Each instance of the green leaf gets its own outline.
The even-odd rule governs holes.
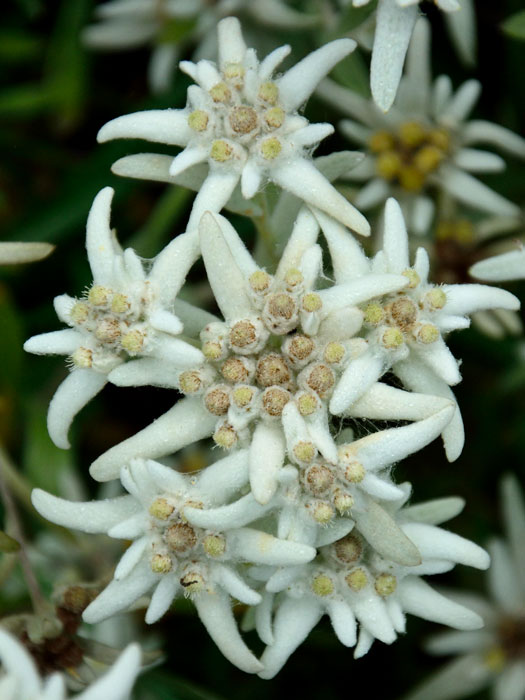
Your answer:
[[[156,255],[170,237],[174,237],[184,230],[176,227],[176,223],[184,212],[185,206],[194,194],[190,191],[179,187],[170,187],[161,195],[145,225],[127,241],[127,245],[135,249],[142,257],[152,257]]]
[[[20,316],[15,307],[7,288],[3,284],[0,288],[0,327],[3,331],[0,335],[0,393],[15,394],[20,381],[23,358],[22,346],[24,337],[20,320]]]
[[[159,670],[155,670],[140,677],[137,683],[136,688],[141,691],[147,693],[147,698],[153,700],[222,700],[221,696],[219,696],[206,689],[194,685],[190,682],[184,679]]]
[[[0,93],[0,117],[12,117],[35,116],[47,110],[52,100],[50,92],[44,87],[38,84],[26,84],[7,88]]]
[[[336,65],[332,72],[332,77],[343,86],[349,88],[354,91],[365,97],[370,97],[369,80],[369,73],[365,62],[362,56],[358,51],[355,51],[345,58]]]
[[[5,553],[14,553],[20,550],[20,545],[18,541],[8,535],[3,531],[0,530],[0,552]]]
[[[516,39],[525,41],[525,10],[522,10],[508,17],[501,25],[503,32],[509,36]]]
[[[197,18],[193,19],[182,19],[174,19],[165,23],[157,39],[158,43],[178,43],[188,35],[195,27],[197,22]]]
[[[0,30],[0,59],[11,64],[24,62],[33,59],[38,55],[42,48],[42,40],[30,34],[10,28],[9,30]]]

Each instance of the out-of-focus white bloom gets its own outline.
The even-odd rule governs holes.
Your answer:
[[[57,672],[45,679],[41,678],[34,662],[23,645],[14,637],[0,628],[0,659],[2,666],[0,670],[0,697],[4,700],[67,700],[64,678]],[[129,700],[132,687],[140,670],[141,654],[139,644],[131,644],[122,653],[110,670],[82,692],[74,696],[78,700]]]
[[[502,505],[507,542],[497,538],[489,543],[492,564],[488,574],[488,585],[491,601],[473,594],[456,594],[456,599],[477,611],[484,619],[485,627],[480,631],[444,633],[429,640],[427,648],[433,654],[458,656],[407,696],[406,700],[451,700],[468,696],[488,686],[492,686],[493,697],[497,700],[524,700],[525,691],[525,508],[517,479],[511,474],[502,480]]]
[[[152,44],[153,50],[149,67],[149,80],[153,90],[159,92],[167,89],[181,48],[189,42],[207,46],[218,20],[232,13],[243,12],[261,24],[272,27],[300,30],[313,25],[317,20],[316,15],[308,15],[293,9],[280,0],[260,0],[253,2],[246,0],[221,0],[211,3],[204,0],[110,0],[98,5],[95,12],[99,22],[84,29],[83,40],[91,48],[102,50],[125,50]]]
[[[483,625],[481,617],[467,608],[450,600],[428,586],[420,577],[449,571],[457,562],[483,569],[488,568],[489,558],[485,551],[469,541],[436,526],[462,510],[462,499],[443,499],[399,510],[410,495],[410,486],[404,483],[402,496],[390,504],[387,511],[371,501],[366,511],[380,534],[372,545],[369,533],[356,526],[350,533],[320,549],[318,557],[311,564],[293,569],[256,568],[253,572],[254,576],[266,581],[266,592],[255,620],[258,633],[268,645],[261,659],[266,669],[259,674],[264,678],[272,678],[318,622],[323,614],[329,614],[336,635],[344,645],[351,647],[357,644],[354,655],[356,659],[367,653],[375,638],[390,645],[405,628],[405,614],[409,613],[459,629],[474,630]],[[375,544],[380,540],[383,548],[380,554]]]
[[[513,250],[494,257],[483,260],[473,265],[469,271],[472,276],[490,282],[503,282],[515,280],[525,279],[525,250],[521,248],[518,250]]]
[[[468,316],[477,310],[497,308],[515,310],[519,308],[519,299],[505,290],[477,284],[435,285],[428,282],[429,266],[428,254],[422,247],[416,251],[414,266],[410,266],[408,237],[400,207],[394,199],[389,199],[385,207],[382,250],[370,261],[352,238],[335,222],[323,219],[323,229],[333,262],[336,284],[324,292],[324,296],[334,300],[345,295],[347,285],[355,285],[371,274],[405,275],[409,284],[403,289],[385,296],[363,307],[366,347],[365,351],[349,363],[334,389],[330,402],[330,411],[336,415],[345,413],[352,404],[387,371],[392,371],[411,390],[454,399],[449,386],[461,381],[458,363],[446,345],[444,338],[451,331],[468,327],[470,323]],[[443,433],[447,456],[454,460],[461,452],[464,437],[461,416],[458,408],[454,417]]]
[[[505,161],[495,154],[471,146],[480,143],[488,144],[518,157],[525,157],[525,140],[507,129],[491,122],[466,119],[480,94],[481,84],[475,80],[466,81],[454,94],[450,78],[441,75],[432,83],[430,68],[430,39],[428,22],[422,18],[417,24],[408,55],[406,74],[403,78],[395,105],[386,116],[372,102],[328,80],[323,81],[318,89],[320,95],[352,118],[341,122],[341,130],[347,137],[367,149],[368,157],[348,175],[348,179],[365,183],[355,198],[356,207],[366,210],[384,202],[389,196],[395,196],[402,205],[410,230],[420,234],[427,233],[434,215],[433,191],[444,192],[462,204],[492,214],[510,217],[520,215],[518,207],[476,179],[472,174],[498,172],[505,168]]]
[[[376,13],[376,23],[371,64],[371,88],[374,101],[383,112],[387,112],[394,102],[400,81],[408,46],[419,14],[418,7],[420,0],[379,0]],[[454,42],[462,58],[468,61],[472,61],[475,48],[475,15],[471,0],[435,0],[435,4],[446,13],[447,22]],[[360,7],[368,4],[369,0],[353,0],[354,7]]]
[[[113,190],[108,187],[101,190],[95,199],[88,218],[86,246],[94,283],[81,300],[63,294],[54,300],[55,309],[60,320],[71,328],[31,337],[24,345],[26,351],[38,354],[67,354],[71,372],[54,395],[49,408],[48,427],[51,438],[61,448],[69,447],[67,435],[70,424],[79,410],[104,387],[112,370],[130,358],[141,357],[154,357],[162,363],[167,373],[195,364],[202,356],[199,350],[175,337],[183,331],[183,324],[173,312],[174,300],[196,256],[196,246],[185,234],[172,241],[154,261],[148,274],[143,263],[132,249],[122,250],[110,226],[110,210]]]
[[[202,437],[213,435],[215,442],[223,448],[250,447],[250,480],[255,499],[267,504],[277,488],[277,474],[287,455],[296,464],[308,465],[319,455],[336,465],[338,451],[330,430],[329,397],[352,363],[368,353],[368,342],[355,336],[361,328],[364,312],[357,306],[398,291],[410,284],[401,267],[393,274],[384,270],[378,275],[367,267],[367,274],[325,290],[316,291],[316,282],[321,272],[322,255],[317,240],[319,226],[314,216],[304,208],[300,213],[274,276],[258,267],[230,223],[221,216],[208,213],[202,218],[200,229],[203,257],[211,287],[225,320],[208,323],[200,333],[204,361],[170,378],[161,365],[147,357],[113,369],[109,379],[119,385],[157,384],[176,387],[187,396],[146,429],[108,451],[93,463],[91,473],[98,480],[115,479],[122,464],[134,457],[163,457]],[[365,386],[358,382],[358,394],[338,412],[348,416],[398,420],[426,418],[450,405],[434,396],[421,397],[388,387],[373,387],[372,380]],[[347,246],[358,246],[352,236],[329,217],[316,213],[323,223],[340,227]],[[347,255],[335,245],[331,253]]]
[[[80,503],[63,500],[39,490],[33,491],[33,503],[39,512],[55,523],[89,532],[107,532],[110,536],[133,541],[116,568],[113,581],[86,609],[83,616],[86,622],[97,622],[127,608],[141,597],[153,590],[146,616],[147,623],[154,623],[165,614],[175,597],[182,594],[191,597],[206,628],[227,659],[247,672],[257,672],[262,668],[240,637],[232,614],[230,596],[248,605],[257,605],[261,596],[247,585],[242,575],[245,562],[274,566],[291,566],[303,564],[315,558],[315,549],[308,545],[279,539],[263,531],[239,526],[231,522],[220,529],[198,528],[189,523],[185,513],[186,509],[206,509],[228,503],[248,482],[248,452],[240,450],[195,475],[185,475],[154,461],[135,460],[121,470],[121,480],[129,495],[103,501]],[[250,522],[258,519],[259,513],[254,509]]]
[[[54,250],[53,244],[36,242],[0,242],[0,265],[20,264],[40,260],[46,257]]]
[[[246,47],[238,20],[230,16],[218,24],[218,65],[206,60],[195,63],[184,61],[179,66],[198,84],[188,88],[188,103],[184,109],[153,110],[126,115],[110,121],[99,131],[98,140],[102,142],[117,138],[139,138],[182,147],[183,151],[175,157],[139,154],[133,163],[128,157],[127,175],[149,177],[154,170],[159,173],[154,179],[164,178],[164,160],[170,160],[169,177],[176,176],[203,162],[209,164],[209,172],[194,202],[187,229],[195,232],[204,211],[220,212],[240,182],[243,197],[250,200],[266,182],[270,181],[329,214],[362,235],[369,235],[369,226],[366,220],[329,182],[314,166],[309,153],[334,130],[330,124],[311,124],[297,113],[320,81],[337,63],[354,49],[356,43],[349,39],[336,40],[313,52],[274,81],[271,76],[290,51],[290,46],[279,47],[260,62],[254,50]]]

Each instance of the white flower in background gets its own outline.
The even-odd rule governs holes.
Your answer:
[[[338,452],[330,428],[329,400],[333,390],[348,365],[367,352],[367,341],[354,337],[363,323],[363,311],[356,306],[400,290],[410,282],[401,272],[376,274],[367,269],[367,275],[333,288],[316,291],[315,284],[321,272],[321,247],[316,243],[319,227],[315,217],[306,209],[301,210],[274,276],[258,267],[230,223],[220,215],[206,214],[200,224],[201,246],[210,285],[225,320],[207,323],[200,334],[203,362],[170,376],[163,364],[149,358],[135,360],[113,370],[108,378],[115,384],[127,386],[145,384],[176,387],[187,397],[148,427],[98,458],[91,467],[91,475],[100,481],[117,477],[121,465],[134,457],[157,458],[171,454],[191,442],[211,435],[222,448],[250,447],[250,481],[256,500],[266,504],[277,488],[277,474],[287,455],[297,464],[311,463],[318,455],[335,464]],[[400,420],[418,420],[447,407],[448,403],[431,396],[414,398],[413,394],[388,387],[372,387],[372,381],[359,392],[364,400],[340,410],[347,416]],[[348,246],[358,246],[350,234],[343,229]],[[332,220],[318,213],[323,222]]]
[[[318,557],[311,564],[293,569],[273,569],[260,567],[252,573],[266,582],[266,591],[259,615],[255,614],[255,626],[261,638],[268,646],[260,660],[266,668],[259,674],[264,678],[272,678],[282,667],[290,655],[304,640],[323,614],[328,614],[335,632],[341,642],[349,648],[357,644],[354,655],[356,659],[367,653],[375,638],[389,645],[405,630],[407,613],[464,630],[478,630],[484,623],[479,615],[445,597],[426,584],[420,577],[449,571],[457,562],[483,569],[488,568],[489,558],[486,552],[468,540],[435,526],[457,514],[463,507],[462,499],[442,499],[399,510],[410,494],[410,485],[404,484],[402,497],[388,507],[390,515],[374,502],[370,503],[369,514],[380,534],[371,543],[368,533],[363,533],[357,525],[350,533],[320,549]]]
[[[513,250],[481,261],[473,265],[469,271],[472,276],[489,282],[502,282],[525,279],[525,250],[522,247],[518,250]]]
[[[89,532],[106,532],[112,537],[133,541],[116,568],[113,580],[86,609],[83,616],[86,622],[97,622],[128,608],[142,596],[153,591],[146,615],[146,622],[154,623],[164,615],[175,598],[180,595],[191,596],[201,620],[217,645],[230,661],[246,672],[258,672],[262,667],[240,638],[232,612],[230,596],[248,605],[258,605],[261,596],[247,585],[243,577],[246,563],[280,566],[302,565],[315,557],[315,549],[308,545],[279,539],[266,532],[229,523],[220,529],[200,528],[190,524],[185,514],[186,509],[205,509],[228,503],[248,482],[248,455],[246,450],[240,450],[196,474],[183,475],[155,461],[134,460],[121,470],[121,481],[129,494],[113,499],[83,503],[70,502],[38,490],[33,491],[33,503],[40,513],[57,524]],[[255,510],[250,521],[256,520],[259,514]]]
[[[343,197],[314,166],[310,154],[320,141],[334,132],[331,124],[311,124],[296,112],[307,100],[321,79],[343,58],[356,47],[351,39],[336,40],[313,52],[278,78],[272,79],[274,71],[291,50],[289,46],[281,46],[259,63],[255,50],[246,48],[238,19],[229,16],[218,24],[218,65],[206,60],[195,63],[184,61],[179,66],[198,84],[188,89],[188,103],[184,109],[152,110],[118,117],[102,127],[97,138],[101,143],[116,138],[141,138],[184,148],[171,162],[169,174],[173,177],[204,161],[209,165],[209,172],[195,200],[187,228],[188,232],[196,230],[204,211],[220,212],[240,181],[243,198],[251,199],[264,184],[270,181],[329,214],[362,235],[369,235],[369,226],[365,218]],[[157,154],[137,156],[135,177],[164,168]],[[128,175],[133,173],[128,157]]]
[[[314,15],[308,15],[293,9],[280,0],[260,0],[253,2],[246,0],[222,0],[212,3],[202,0],[109,0],[98,5],[94,13],[99,22],[85,28],[82,35],[85,45],[97,50],[125,50],[149,45],[153,46],[148,72],[150,84],[154,91],[159,92],[169,89],[172,74],[181,50],[187,43],[198,44],[197,52],[201,53],[206,50],[219,19],[235,12],[243,12],[261,24],[271,27],[298,30],[312,26],[319,19]]]
[[[33,660],[23,645],[9,633],[0,628],[0,697],[4,700],[67,700],[65,680],[58,672],[42,680]],[[122,653],[119,658],[107,673],[82,692],[73,696],[78,700],[129,700],[132,687],[140,670],[141,654],[139,644],[131,644]]]
[[[410,230],[420,234],[428,233],[434,216],[434,193],[444,192],[458,202],[474,209],[501,216],[514,217],[520,215],[518,207],[479,181],[473,174],[499,172],[505,168],[505,160],[493,153],[471,147],[475,144],[484,143],[519,157],[525,157],[525,140],[504,127],[482,120],[466,120],[479,96],[481,85],[477,80],[468,80],[454,94],[450,78],[442,76],[431,82],[429,25],[423,18],[417,24],[409,52],[406,69],[394,107],[386,116],[372,102],[329,80],[323,81],[318,89],[319,95],[351,117],[341,122],[340,127],[344,134],[367,151],[367,158],[346,177],[351,180],[365,183],[355,198],[356,207],[366,210],[381,204],[390,196],[395,196],[402,205]]]
[[[524,700],[525,692],[525,507],[517,479],[511,474],[502,480],[502,505],[507,542],[497,538],[488,544],[493,564],[488,573],[488,586],[491,600],[472,594],[456,594],[456,599],[475,609],[484,619],[485,627],[480,631],[445,633],[430,639],[426,646],[432,654],[459,655],[407,696],[406,700],[450,700],[469,696],[488,686],[492,686],[492,696],[497,700]]]
[[[51,438],[61,448],[69,447],[67,432],[74,417],[80,409],[104,387],[112,370],[128,359],[140,356],[156,357],[168,369],[194,365],[202,356],[199,350],[175,337],[183,331],[182,321],[172,312],[174,299],[196,257],[196,246],[185,235],[179,236],[169,244],[155,260],[148,274],[143,263],[132,249],[122,250],[110,226],[110,211],[113,191],[110,187],[101,190],[95,199],[88,218],[86,246],[94,283],[80,300],[63,294],[54,300],[55,309],[60,320],[69,325],[69,329],[42,334],[31,338],[23,345],[26,351],[39,354],[67,354],[71,372],[58,389],[49,406],[48,427]]]
[[[334,266],[335,285],[323,293],[337,295],[349,284],[356,285],[371,273],[375,275],[387,274],[407,276],[407,287],[363,306],[366,350],[348,364],[334,389],[329,406],[331,414],[344,414],[354,402],[386,372],[391,370],[409,390],[455,399],[449,387],[460,382],[459,364],[446,345],[444,337],[453,330],[466,328],[470,325],[469,315],[477,310],[497,308],[515,310],[519,309],[519,299],[505,290],[477,284],[435,285],[428,282],[429,266],[428,254],[422,247],[416,251],[414,266],[410,266],[408,237],[400,207],[394,199],[389,199],[385,207],[382,249],[369,261],[360,247],[339,224],[319,214]],[[462,449],[464,437],[461,417],[458,407],[454,417],[445,429],[443,435],[448,458],[452,460],[458,457]]]
[[[0,265],[8,265],[25,263],[40,260],[48,256],[53,251],[54,247],[52,244],[35,242],[0,242]]]
[[[419,0],[379,0],[376,13],[376,26],[374,36],[370,73],[371,90],[375,103],[384,113],[390,109],[396,96],[409,43],[419,14]],[[464,60],[472,62],[475,46],[475,15],[472,0],[435,0],[435,4],[444,12],[456,48]],[[369,0],[352,0],[353,7],[360,7],[368,4]]]

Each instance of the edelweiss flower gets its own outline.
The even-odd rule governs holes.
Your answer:
[[[399,510],[410,495],[410,485],[404,484],[404,494],[390,505],[391,516],[371,500],[369,514],[381,536],[376,537],[377,542],[383,541],[383,551],[378,552],[376,545],[357,525],[348,535],[320,549],[318,557],[311,564],[293,569],[256,569],[253,574],[267,581],[265,603],[256,619],[257,632],[268,645],[261,659],[265,667],[259,676],[272,679],[325,613],[329,615],[336,635],[344,645],[351,647],[357,644],[354,655],[356,659],[367,653],[375,638],[390,645],[405,628],[405,612],[460,629],[473,630],[483,626],[481,617],[467,608],[448,599],[423,582],[419,576],[446,572],[458,562],[483,569],[488,568],[489,558],[485,551],[469,541],[436,526],[459,512],[463,505],[460,499],[443,499]],[[357,641],[357,621],[360,627]]]
[[[296,464],[309,464],[319,455],[332,463],[337,463],[337,449],[330,432],[328,404],[334,387],[350,362],[367,352],[367,342],[354,336],[362,326],[363,312],[355,306],[376,297],[398,291],[410,282],[400,271],[393,274],[370,274],[333,289],[315,291],[316,280],[321,270],[321,249],[316,243],[319,227],[313,215],[304,208],[298,217],[274,277],[259,268],[228,221],[219,215],[206,214],[202,219],[200,229],[203,258],[214,295],[225,320],[208,323],[200,334],[205,361],[170,377],[156,361],[142,359],[122,365],[111,372],[109,379],[119,385],[157,384],[176,387],[187,396],[150,426],[104,454],[92,465],[91,474],[98,480],[115,478],[121,465],[133,457],[163,457],[196,440],[212,435],[216,443],[225,449],[250,446],[250,481],[256,500],[267,504],[277,487],[276,477],[287,453]],[[359,393],[364,396],[364,403],[344,407],[346,416],[416,420],[444,408],[446,404],[437,405],[433,397],[425,397],[414,407],[412,394],[400,391],[365,394],[370,384]],[[348,245],[357,245],[347,231]]]
[[[401,76],[406,53],[419,14],[418,7],[420,0],[379,0],[376,13],[376,21],[370,73],[372,94],[375,102],[383,112],[387,112],[394,102]],[[456,47],[464,59],[472,61],[475,43],[475,17],[471,0],[435,0],[435,4],[446,13],[449,26]],[[368,4],[369,0],[353,0],[354,8]]]
[[[152,89],[157,92],[165,90],[169,87],[171,75],[181,48],[188,42],[200,44],[200,53],[210,41],[210,34],[215,29],[218,19],[234,12],[244,11],[259,23],[270,26],[297,30],[311,26],[317,21],[316,16],[304,14],[295,10],[279,0],[260,0],[254,3],[247,0],[220,0],[211,4],[205,0],[110,0],[98,5],[95,12],[100,22],[87,27],[83,33],[84,42],[91,48],[105,50],[123,50],[151,44],[153,49],[149,67],[149,78]]]
[[[445,700],[468,696],[490,685],[495,700],[523,700],[525,693],[525,554],[524,546],[525,530],[525,508],[516,477],[509,475],[502,480],[502,503],[507,542],[497,539],[488,544],[493,562],[488,574],[489,593],[492,599],[489,603],[485,598],[471,594],[458,594],[458,599],[476,610],[484,618],[485,626],[481,631],[444,633],[431,639],[427,646],[430,652],[441,655],[458,654],[458,658],[451,661],[408,696],[405,700]]]
[[[522,248],[518,250],[513,250],[481,261],[473,265],[469,271],[472,276],[490,282],[503,282],[515,280],[525,279],[525,250]]]
[[[195,475],[183,475],[155,461],[134,460],[121,470],[121,480],[129,495],[98,502],[78,503],[63,500],[39,490],[33,491],[33,502],[38,511],[55,523],[89,532],[107,532],[110,536],[133,541],[116,568],[113,580],[85,611],[83,617],[88,622],[97,622],[127,608],[145,594],[154,591],[146,615],[146,622],[153,623],[162,617],[178,595],[183,594],[192,598],[202,622],[227,659],[246,672],[258,672],[262,667],[240,638],[231,609],[230,595],[248,605],[257,605],[261,596],[245,583],[240,565],[246,562],[276,566],[304,564],[315,557],[315,549],[307,545],[279,539],[265,532],[230,523],[221,529],[208,529],[196,527],[189,523],[185,513],[186,509],[205,509],[229,502],[248,482],[248,456],[246,450],[240,450]],[[254,512],[249,522],[257,519],[258,513]]]
[[[505,290],[477,284],[435,285],[428,282],[429,264],[428,253],[422,248],[417,249],[414,265],[410,267],[408,237],[400,207],[394,199],[388,199],[384,216],[383,247],[370,262],[356,243],[340,225],[318,213],[334,265],[336,285],[324,293],[338,295],[349,284],[357,284],[369,274],[389,274],[406,276],[408,283],[404,289],[390,294],[363,307],[366,350],[349,363],[335,387],[329,405],[330,411],[337,415],[346,412],[357,399],[387,371],[392,371],[409,389],[453,399],[453,395],[448,387],[461,381],[458,362],[447,347],[443,336],[454,330],[469,327],[468,315],[482,309],[500,308],[514,310],[519,309],[519,299]],[[458,408],[454,417],[443,433],[447,455],[452,460],[459,456],[463,443],[463,430],[461,416]]]
[[[313,165],[309,153],[324,138],[334,132],[330,124],[311,124],[296,112],[306,102],[318,83],[337,63],[354,49],[356,43],[349,39],[336,40],[313,52],[277,79],[272,80],[273,72],[290,51],[290,46],[280,47],[259,62],[253,49],[246,49],[238,19],[228,17],[218,24],[219,49],[218,66],[209,61],[181,62],[180,67],[198,83],[188,89],[188,103],[185,109],[154,110],[127,115],[113,120],[100,129],[98,140],[102,142],[117,138],[140,138],[184,148],[171,162],[168,174],[175,176],[202,162],[208,162],[209,173],[194,202],[187,229],[191,231],[196,229],[205,210],[221,212],[240,180],[243,197],[250,200],[266,182],[271,181],[310,204],[319,207],[360,234],[369,235],[369,226],[366,220],[328,181]],[[156,155],[146,156],[142,153],[135,162],[134,177],[143,177],[156,170],[164,173],[163,160]],[[128,159],[127,175],[134,171]]]
[[[421,19],[416,28],[408,56],[407,67],[394,108],[385,116],[372,102],[326,79],[318,89],[320,95],[357,121],[343,120],[340,128],[346,136],[367,150],[369,157],[347,175],[349,179],[366,183],[355,198],[356,206],[365,210],[374,207],[393,195],[401,202],[410,230],[422,234],[428,231],[434,214],[433,191],[443,191],[462,204],[492,214],[514,217],[519,214],[519,207],[486,186],[469,173],[498,172],[506,166],[504,160],[496,154],[470,147],[477,143],[486,143],[516,156],[525,157],[525,140],[501,126],[481,120],[466,120],[479,95],[481,86],[477,80],[468,80],[453,94],[450,78],[442,75],[432,84],[429,59],[429,29],[426,20]]]
[[[40,676],[33,660],[19,640],[0,628],[0,658],[3,667],[0,671],[0,697],[4,700],[66,700],[66,690],[63,677],[56,673],[43,680]],[[131,689],[140,670],[141,653],[138,644],[131,644],[122,653],[111,669],[88,688],[74,697],[78,700],[129,700]]]
[[[40,260],[48,256],[53,251],[54,246],[48,243],[28,242],[0,242],[0,265],[5,265],[18,264]]]
[[[200,351],[183,341],[174,337],[182,332],[183,326],[179,318],[172,313],[174,299],[195,259],[195,244],[184,235],[178,237],[156,258],[147,276],[142,262],[132,249],[122,250],[110,226],[110,210],[113,190],[109,187],[102,190],[95,199],[88,218],[86,245],[94,282],[82,300],[65,295],[55,297],[54,304],[59,319],[69,325],[69,329],[33,336],[23,345],[26,351],[38,354],[63,354],[68,356],[71,372],[56,392],[50,404],[48,416],[48,427],[51,438],[61,448],[69,447],[67,432],[76,413],[104,387],[112,370],[130,358],[146,356],[155,358],[165,366],[167,373],[172,368],[191,366],[202,357]]]

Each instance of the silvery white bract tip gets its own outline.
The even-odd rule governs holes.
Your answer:
[[[466,594],[459,594],[455,596],[459,603],[465,602],[470,605],[484,618],[485,628],[478,631],[464,631],[443,633],[430,639],[426,647],[431,653],[456,657],[424,682],[407,696],[407,700],[447,700],[459,692],[466,697],[490,686],[495,697],[522,699],[525,694],[525,662],[520,655],[514,655],[512,651],[523,622],[523,611],[525,604],[525,578],[523,574],[525,558],[525,506],[519,483],[514,475],[509,474],[502,478],[501,492],[506,540],[492,539],[488,547],[492,560],[488,575],[489,600]]]
[[[183,325],[172,311],[174,300],[197,254],[195,243],[184,234],[176,238],[156,257],[148,273],[143,263],[132,249],[122,250],[110,225],[111,204],[114,192],[107,186],[95,198],[88,217],[86,241],[87,254],[93,276],[93,284],[81,299],[63,295],[55,298],[55,308],[59,317],[69,328],[32,337],[23,345],[26,351],[37,354],[66,354],[70,373],[58,389],[50,404],[48,415],[48,430],[56,446],[69,448],[68,431],[74,417],[88,401],[100,392],[112,371],[126,362],[129,383],[166,385],[157,377],[179,371],[201,360],[202,354],[191,345],[175,337],[183,331]],[[140,358],[149,358],[150,373],[133,376],[133,364],[140,362]]]
[[[475,263],[469,270],[469,274],[476,278],[490,282],[502,282],[525,279],[525,251],[521,249],[501,254]]]
[[[370,228],[366,220],[330,183],[313,164],[310,153],[322,139],[332,133],[333,126],[325,124],[310,125],[297,111],[310,96],[317,85],[337,63],[356,47],[351,39],[338,39],[314,51],[278,78],[272,79],[273,74],[288,52],[287,46],[277,49],[260,62],[253,49],[246,48],[238,19],[228,16],[218,23],[218,65],[204,59],[196,63],[184,61],[179,66],[197,83],[188,89],[188,101],[185,109],[153,110],[118,117],[101,128],[98,137],[99,141],[121,138],[139,138],[184,148],[173,160],[169,168],[169,177],[176,177],[202,163],[209,165],[208,174],[196,197],[187,227],[188,231],[195,232],[205,211],[219,212],[228,202],[238,184],[245,199],[251,199],[268,181],[273,182],[305,202],[317,207],[362,235],[369,235]],[[156,172],[147,161],[143,177],[148,177]]]
[[[525,158],[525,139],[503,127],[484,121],[467,119],[480,94],[481,85],[475,80],[467,81],[454,93],[448,77],[441,76],[432,82],[430,62],[430,34],[428,22],[422,18],[416,22],[408,51],[405,73],[401,79],[401,64],[391,57],[397,52],[403,55],[417,15],[417,4],[400,8],[395,0],[381,0],[377,12],[378,23],[371,68],[372,91],[378,105],[329,80],[323,81],[318,89],[319,95],[349,117],[341,122],[341,130],[346,137],[367,152],[367,158],[345,177],[361,187],[355,198],[356,206],[365,211],[376,207],[393,194],[400,200],[410,232],[426,236],[433,223],[435,210],[433,193],[436,188],[467,207],[501,217],[519,217],[519,207],[477,179],[478,174],[502,171],[506,162],[499,156],[484,149],[484,144],[516,157]],[[386,115],[380,108],[388,109],[401,80],[394,109]],[[375,49],[382,36],[384,41],[384,57]]]
[[[43,259],[49,255],[54,249],[54,245],[48,243],[32,242],[0,242],[0,265],[11,265],[31,262]]]
[[[13,636],[5,630],[0,629],[0,658],[3,668],[3,673],[0,677],[0,693],[3,700],[67,700],[66,685],[63,677],[58,673],[54,673],[46,678],[41,678],[36,665],[24,646]],[[141,651],[138,644],[130,644],[121,654],[115,663],[105,674],[94,681],[90,686],[73,697],[84,700],[129,700],[132,688],[141,666]]]

